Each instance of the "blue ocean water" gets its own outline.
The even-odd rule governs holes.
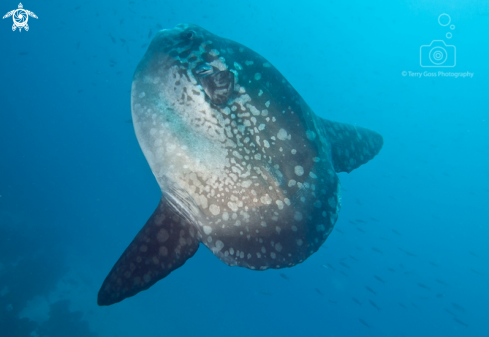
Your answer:
[[[149,1],[97,2],[88,0],[77,2],[46,1],[26,2],[22,5],[39,18],[28,17],[29,30],[12,31],[12,16],[1,20],[0,31],[0,336],[383,336],[489,336],[488,270],[489,132],[488,59],[489,3],[483,1],[455,2],[413,0],[404,2],[278,1]],[[203,246],[185,265],[148,290],[113,306],[97,307],[97,292],[110,269],[158,204],[161,192],[138,145],[131,122],[130,93],[133,72],[156,31],[185,22],[195,23],[216,34],[244,44],[268,59],[290,82],[319,117],[373,129],[384,136],[384,147],[375,159],[348,174],[339,174],[342,184],[342,208],[336,227],[321,249],[304,262],[292,268],[260,272],[228,267]],[[17,2],[2,1],[0,11],[4,14],[19,7]],[[442,41],[446,60],[431,52]]]

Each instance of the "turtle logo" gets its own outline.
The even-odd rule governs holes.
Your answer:
[[[23,5],[19,2],[18,9],[10,11],[5,16],[4,14],[3,19],[7,18],[11,16],[13,17],[13,22],[12,30],[14,31],[18,28],[19,28],[19,32],[24,28],[27,32],[29,29],[29,27],[27,23],[28,21],[28,16],[30,16],[37,19],[38,18],[34,13],[27,10],[23,9]]]

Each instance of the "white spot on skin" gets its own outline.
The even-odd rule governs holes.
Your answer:
[[[301,176],[304,174],[304,170],[302,166],[298,165],[296,167],[295,165],[294,171],[296,175]]]
[[[263,140],[263,144],[265,148],[269,148],[270,146],[269,142],[267,140]]]
[[[281,244],[280,243],[276,243],[274,247],[276,251],[281,252],[283,248]]]
[[[272,200],[268,194],[265,194],[267,195],[261,197],[260,200],[263,204],[267,204],[267,205],[271,204]]]
[[[145,96],[145,92],[141,92],[138,96],[140,97],[138,98],[144,98]]]
[[[214,215],[218,215],[220,212],[220,207],[214,204],[211,204],[209,207],[209,211]]]
[[[267,101],[265,104],[266,108],[269,108],[270,104],[270,101]]]
[[[257,80],[257,81],[261,79],[261,74],[260,73],[256,73],[254,76],[255,80]]]
[[[288,185],[290,187],[295,186],[296,185],[296,181],[292,179],[293,180],[289,180]]]
[[[212,232],[212,228],[209,226],[204,226],[203,229],[205,234],[208,235]]]
[[[296,232],[298,229],[294,224],[291,228],[292,230],[292,231]]]
[[[232,202],[228,202],[227,205],[233,212],[235,212],[239,209],[238,208],[237,204],[236,204]]]
[[[312,130],[307,130],[306,133],[307,138],[312,141],[316,138],[316,136],[315,132],[311,131]]]
[[[287,198],[284,199],[285,205],[286,203],[289,207],[290,205],[290,200]]]
[[[285,130],[281,128],[277,134],[277,138],[280,140],[286,140],[287,138],[287,134],[286,130]]]
[[[291,154],[295,155],[297,152],[295,149],[292,149],[291,152]]]
[[[217,240],[215,244],[215,248],[212,250],[215,252],[219,252],[224,247],[224,243],[220,240]],[[243,254],[243,252],[240,253]]]
[[[302,239],[297,239],[297,241],[296,241],[298,246],[301,246],[303,243]]]
[[[281,232],[281,228],[278,226],[276,226],[276,230],[279,235]]]
[[[167,247],[163,246],[160,246],[159,251],[160,255],[162,256],[166,256],[168,255],[168,251]]]
[[[167,230],[166,229],[162,229],[158,232],[157,236],[157,240],[162,243],[166,242],[168,240],[169,236],[169,234]]]
[[[281,200],[277,200],[276,203],[279,210],[282,210],[284,206],[284,204]]]
[[[301,212],[297,212],[296,210],[294,217],[295,220],[297,221],[301,221],[303,218],[303,216]]]
[[[270,255],[273,260],[274,258],[275,260],[276,256],[275,252],[271,252]]]
[[[222,216],[222,218],[224,221],[228,221],[229,219],[229,214],[228,212],[224,212]]]

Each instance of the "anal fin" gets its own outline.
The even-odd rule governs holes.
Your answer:
[[[172,207],[163,194],[161,201],[151,217],[123,253],[106,278],[98,294],[98,305],[109,305],[119,302],[128,297],[134,296],[139,292],[149,288],[159,280],[167,276],[174,270],[182,266],[188,259],[194,255],[199,246],[196,230],[186,217]]]

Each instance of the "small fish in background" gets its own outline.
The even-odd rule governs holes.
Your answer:
[[[348,269],[350,269],[350,266],[349,266],[345,263],[342,261],[340,261],[339,264]]]
[[[418,286],[424,289],[431,291],[431,288],[422,283],[417,283]]]
[[[28,52],[26,51],[22,51],[17,54],[19,55],[24,56],[28,54]]]
[[[451,315],[454,316],[455,316],[457,315],[450,310],[446,308],[445,307],[445,311]]]
[[[152,29],[150,29],[148,35],[148,39],[152,37],[153,34]]]
[[[465,323],[456,317],[453,317],[454,320],[461,325],[462,325],[468,328],[468,324]]]
[[[360,199],[356,198],[356,201],[355,201],[358,205],[362,206],[363,204]]]
[[[112,42],[112,43],[116,44],[116,40],[115,37],[114,37],[110,34],[108,34]]]
[[[130,124],[134,124],[133,123],[132,119],[127,119],[129,120],[125,120],[124,123]]]
[[[398,301],[398,305],[405,309],[406,310],[408,310],[407,305],[406,307],[403,303],[399,302]]]
[[[341,234],[344,234],[344,232],[337,228],[334,229]]]
[[[337,304],[337,301],[336,301],[329,299],[328,298],[328,302],[332,303],[333,304]]]
[[[460,305],[454,302],[451,303],[454,308],[459,311],[464,313],[466,312],[465,308],[464,308]]]
[[[361,325],[362,324],[368,328],[371,328],[371,326],[364,320],[360,318],[357,319],[360,321]]]
[[[380,282],[383,282],[381,283],[385,284],[385,282],[380,276],[374,275],[374,278]]]
[[[398,249],[407,255],[412,257],[416,257],[418,256],[414,254],[399,247],[398,248]]]
[[[317,288],[315,288],[316,292],[320,295],[323,296],[322,292]]]
[[[409,303],[415,308],[420,311],[419,307],[414,303],[412,302]]]
[[[470,268],[471,271],[476,274],[480,276],[484,276],[484,274],[472,268]]]
[[[77,92],[78,94],[79,92],[79,94],[83,92],[83,89],[79,89]]]
[[[365,221],[362,219],[356,219],[355,221],[359,223],[367,223],[367,221]]]
[[[273,294],[269,292],[264,290],[260,290],[260,292],[259,290],[260,294],[271,297],[273,297]]]
[[[362,304],[359,300],[354,297],[352,297],[352,300],[359,305],[362,306]]]
[[[351,255],[348,256],[353,260],[357,262],[360,262],[358,261],[360,260],[355,257]]]
[[[361,232],[365,234],[367,232],[362,229],[358,227],[356,229]]]
[[[477,254],[472,251],[469,250],[469,252],[468,250],[469,254],[475,257],[479,257]]]
[[[377,293],[371,288],[367,286],[365,286],[365,289],[370,292],[374,294],[375,295],[377,295]]]
[[[380,254],[384,254],[381,250],[375,247],[370,248],[375,252],[376,252]]]
[[[369,299],[369,303],[379,311],[381,310],[380,308],[374,301],[370,300]]]
[[[279,274],[283,279],[288,280],[289,280],[289,277],[285,274],[281,273]]]
[[[395,229],[391,229],[392,232],[397,235],[402,236],[402,234],[396,230]]]
[[[334,271],[336,271],[336,270],[331,264],[327,263],[326,265],[321,265],[325,268],[328,269],[328,268]]]
[[[373,221],[378,222],[379,222],[381,221],[373,217],[369,218]]]
[[[446,296],[442,293],[439,293],[435,295],[436,298],[440,298],[440,299]]]
[[[439,265],[431,261],[428,262],[428,263],[433,266],[435,267],[439,267]]]
[[[445,286],[449,286],[447,283],[442,280],[438,279],[436,279],[434,280],[440,284],[444,285]]]
[[[339,270],[339,274],[340,273],[346,277],[348,277],[350,276],[341,270]]]
[[[124,22],[124,18],[120,20],[119,24],[122,25]]]
[[[394,269],[389,267],[389,268],[386,269],[390,272],[396,273],[396,269],[395,271]]]

